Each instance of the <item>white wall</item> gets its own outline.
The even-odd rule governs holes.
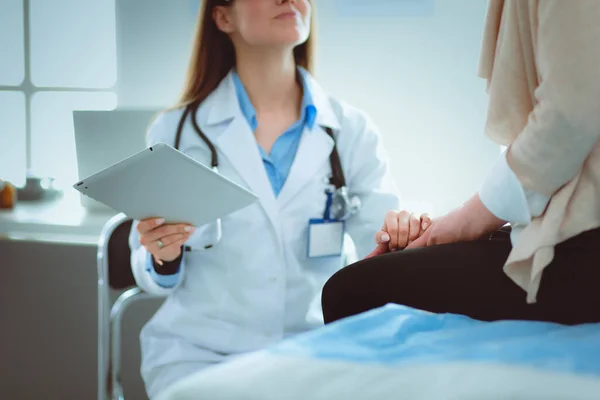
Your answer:
[[[432,15],[414,16],[393,15],[383,18],[371,15],[367,17],[346,16],[338,7],[343,0],[319,0],[317,7],[319,43],[317,77],[325,88],[338,97],[367,111],[383,132],[385,143],[393,159],[393,171],[403,191],[408,207],[439,214],[457,205],[477,189],[491,165],[499,154],[499,148],[484,137],[483,132],[486,104],[483,81],[476,77],[476,73],[486,2],[481,0],[436,0]],[[119,83],[117,89],[120,106],[161,107],[173,104],[180,90],[186,66],[195,18],[195,0],[118,0],[117,4],[119,56]]]
[[[196,20],[196,9],[193,5],[197,0],[116,0],[117,32],[117,51],[118,77],[117,92],[119,107],[142,108],[159,108],[171,106],[175,103],[182,86],[188,61],[194,27]]]
[[[393,158],[393,171],[408,200],[430,201],[436,212],[441,213],[465,200],[480,184],[486,172],[499,153],[498,148],[485,138],[482,132],[486,110],[485,83],[476,77],[476,72],[486,7],[486,2],[479,0],[437,0],[433,15],[420,17],[352,18],[336,16],[335,3],[330,1],[319,2],[319,49],[318,78],[328,90],[351,103],[368,111],[383,132],[385,141]]]

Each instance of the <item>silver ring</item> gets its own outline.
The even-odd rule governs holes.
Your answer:
[[[161,249],[164,247],[164,243],[160,240],[157,240],[156,245],[157,243],[158,248]]]

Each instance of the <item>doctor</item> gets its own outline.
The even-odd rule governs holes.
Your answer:
[[[323,325],[319,294],[326,280],[343,266],[342,249],[344,231],[352,237],[360,257],[367,255],[387,209],[398,209],[398,196],[377,129],[363,112],[330,97],[311,76],[315,37],[310,33],[313,22],[310,0],[208,0],[203,2],[185,87],[178,107],[159,116],[148,130],[148,146],[164,141],[204,164],[218,168],[218,172],[248,188],[260,197],[257,203],[206,226],[168,225],[160,217],[135,223],[130,239],[132,268],[138,285],[147,292],[170,296],[141,332],[142,374],[151,399],[177,380],[230,356],[261,348],[285,337]],[[430,218],[394,211],[386,216],[390,248],[402,241],[419,237]]]

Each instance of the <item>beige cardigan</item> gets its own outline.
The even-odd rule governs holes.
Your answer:
[[[521,232],[504,268],[508,276],[527,292],[527,302],[535,302],[543,271],[553,259],[555,245],[584,231],[600,227],[600,0],[490,0],[483,42],[479,74],[488,81],[489,107],[485,133],[497,143],[509,146],[507,157],[509,164],[524,188],[552,197],[544,214],[535,219]]]

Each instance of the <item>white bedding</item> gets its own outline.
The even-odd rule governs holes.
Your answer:
[[[455,315],[435,315],[404,307],[391,305],[287,340],[271,348],[240,357],[230,362],[205,370],[174,385],[159,400],[209,399],[214,400],[384,400],[390,399],[431,400],[443,399],[478,400],[512,399],[545,400],[600,400],[600,323],[570,327],[546,323],[509,321],[486,323]]]

